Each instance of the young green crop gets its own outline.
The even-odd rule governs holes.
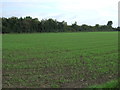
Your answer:
[[[105,83],[98,85],[89,86],[89,88],[119,88],[119,84],[118,80],[112,80],[110,81],[109,81]]]
[[[55,88],[60,87],[67,87],[71,88],[80,87],[87,87],[91,85],[97,84],[108,81],[109,80],[116,79],[117,77],[118,71],[117,66],[118,68],[118,32],[82,32],[80,33],[46,33],[24,34],[5,34],[1,37],[3,37],[3,45],[2,49],[3,53],[3,61],[2,59],[3,65],[2,64],[3,70],[3,87],[9,87],[7,88],[14,87],[30,87],[45,88],[50,87]]]

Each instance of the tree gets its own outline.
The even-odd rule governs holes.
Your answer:
[[[116,29],[116,31],[120,31],[120,28],[119,25]]]
[[[112,26],[113,22],[112,21],[108,21],[107,26],[113,27]]]
[[[76,20],[74,24],[73,23],[71,27],[75,30],[73,31],[79,31],[79,25],[78,27]]]
[[[112,21],[108,21],[107,26],[107,31],[113,31],[114,29],[112,27],[113,22]]]
[[[97,24],[94,26],[92,26],[84,24],[80,26],[76,24],[78,23],[76,22],[71,25],[67,25],[67,22],[64,21],[60,22],[51,18],[49,19],[43,19],[40,21],[39,22],[38,18],[33,18],[29,16],[27,16],[23,18],[21,16],[20,18],[16,17],[5,18],[5,17],[0,18],[0,21],[2,18],[2,26],[1,25],[0,27],[2,27],[2,34],[3,33],[26,33],[41,32],[72,32],[81,31],[85,32],[98,31],[120,31],[120,27],[116,28],[112,28],[113,21],[112,23],[112,21],[108,21],[107,25],[101,25]]]

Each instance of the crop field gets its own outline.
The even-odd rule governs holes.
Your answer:
[[[16,34],[6,34],[2,35],[2,45],[3,43],[2,50],[2,68],[3,72],[2,77],[2,84],[3,88],[83,88],[98,84],[102,84],[109,81],[118,79],[117,78],[118,70],[118,32],[81,32],[77,33],[48,33]]]

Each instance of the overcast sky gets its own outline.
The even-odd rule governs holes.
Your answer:
[[[116,27],[118,26],[118,1],[120,0],[1,0],[0,2],[2,2],[2,5],[0,3],[0,8],[2,7],[2,16],[5,17],[9,17],[14,16],[21,17],[30,16],[34,18],[38,18],[39,20],[44,19],[46,19],[51,18],[56,19],[59,21],[65,21],[69,24],[71,24],[77,21],[77,24],[80,25],[84,24],[93,25],[98,24],[103,25],[107,24],[108,21],[111,20],[113,21],[113,26]]]

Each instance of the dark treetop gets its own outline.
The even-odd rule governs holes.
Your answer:
[[[0,27],[2,27],[2,34],[3,33],[26,33],[41,32],[87,32],[102,31],[120,31],[120,30],[119,26],[118,28],[113,28],[112,26],[113,22],[112,21],[108,21],[107,25],[101,25],[97,24],[94,26],[89,26],[85,24],[81,25],[81,26],[76,24],[78,23],[76,22],[71,25],[67,25],[67,22],[64,21],[60,22],[56,20],[50,19],[52,18],[48,19],[47,19],[39,21],[38,18],[33,18],[29,16],[27,16],[23,18],[22,17],[18,18],[17,17],[5,18],[4,17],[0,18],[1,20],[2,18],[2,26],[1,25]]]

